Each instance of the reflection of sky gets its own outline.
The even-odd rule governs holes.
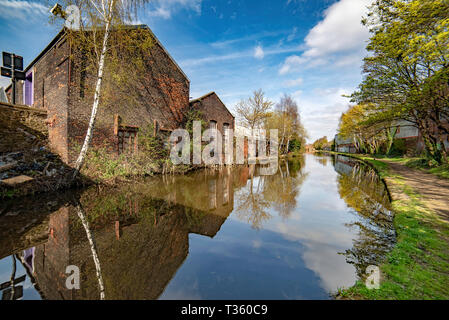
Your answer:
[[[330,160],[325,167],[312,156],[307,156],[303,172],[309,174],[301,187],[301,191],[296,198],[296,206],[287,219],[279,216],[273,207],[267,209],[273,218],[262,222],[262,230],[255,230],[240,220],[234,211],[213,240],[196,235],[190,235],[189,256],[161,297],[162,299],[179,297],[180,290],[186,298],[227,299],[297,299],[301,298],[312,299],[327,298],[329,292],[335,292],[338,288],[351,286],[356,280],[356,273],[353,265],[346,263],[345,256],[338,254],[352,247],[356,232],[344,225],[356,219],[350,209],[340,197],[338,191],[337,175]],[[257,186],[259,178],[255,178],[253,186]]]
[[[206,299],[299,299],[303,298],[320,299],[328,299],[328,294],[320,289],[319,283],[320,279],[306,267],[301,257],[305,248],[299,243],[294,243],[284,238],[280,234],[267,230],[257,230],[249,228],[247,224],[234,220],[229,220],[213,240],[194,234],[190,235],[189,256],[167,287],[160,299],[177,299],[181,295],[187,299],[201,298]]]
[[[10,281],[13,267],[12,257],[8,256],[0,260],[0,284],[5,282]],[[30,300],[40,300],[41,298],[39,294],[31,283],[30,279],[27,274],[26,280],[18,285],[23,286],[23,299]],[[16,259],[16,270],[15,277],[16,279],[26,274],[26,272],[19,259]]]

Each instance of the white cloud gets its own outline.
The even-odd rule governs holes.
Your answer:
[[[220,61],[226,61],[230,60],[246,58],[255,57],[260,59],[262,57],[256,57],[256,50],[236,51],[220,55],[213,55],[181,61],[180,64],[183,67],[191,67],[201,65],[208,63],[214,63]],[[262,49],[263,57],[271,55],[275,55],[285,53],[293,52],[297,52],[298,50],[297,46],[293,47],[285,47],[277,48]]]
[[[288,57],[287,57],[279,72],[281,75],[284,74],[288,73],[294,70],[297,70],[305,60],[305,59],[297,55],[293,55]]]
[[[263,48],[259,45],[255,48],[254,53],[254,57],[258,59],[263,59],[265,54],[264,55],[264,51]]]
[[[288,80],[284,82],[284,86],[287,87],[294,87],[299,86],[303,83],[303,79],[302,78],[298,78],[296,79]]]
[[[149,6],[149,16],[159,17],[165,19],[169,19],[174,12],[182,8],[195,11],[199,15],[201,15],[201,10],[202,0],[160,0],[156,1]]]
[[[301,56],[289,56],[279,70],[280,75],[295,71],[302,65],[307,64],[309,68],[312,62],[314,66],[328,63],[337,59],[339,54],[348,53],[352,53],[352,62],[355,59],[361,60],[365,53],[364,49],[369,36],[369,30],[361,24],[361,19],[367,12],[367,7],[371,4],[373,0],[341,0],[328,8],[324,13],[324,18],[316,25],[311,29],[305,39],[305,50]],[[344,63],[339,66],[345,65]]]
[[[306,96],[302,95],[298,98],[301,111],[301,116],[306,129],[310,136],[310,141],[313,141],[325,135],[332,140],[336,132],[340,117],[342,112],[346,111],[350,100],[342,96],[352,93],[353,88],[332,88],[318,89],[320,88],[314,90]]]
[[[297,31],[298,30],[297,27],[294,27],[291,34],[287,37],[287,41],[291,41],[296,37]]]
[[[310,31],[305,40],[308,50],[304,51],[304,56],[309,57],[317,57],[337,52],[357,50],[365,46],[364,41],[368,39],[369,35],[368,29],[361,24],[361,19],[367,12],[367,8],[372,2],[372,0],[341,0],[326,10],[324,19],[319,23]]]
[[[49,14],[49,8],[40,3],[36,2],[23,1],[9,0],[0,0],[0,17],[6,20],[13,19],[18,19],[22,21],[29,21],[30,19],[34,19],[43,15]]]

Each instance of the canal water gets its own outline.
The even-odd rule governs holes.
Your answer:
[[[102,286],[105,299],[329,299],[339,288],[352,286],[357,279],[364,279],[367,266],[380,264],[395,242],[395,235],[387,190],[375,172],[369,166],[345,156],[306,155],[287,161],[281,160],[276,175],[262,177],[257,166],[243,166],[215,171],[205,170],[182,176],[161,176],[113,189],[92,188],[74,193],[47,195],[15,201],[3,201],[0,206],[0,287],[3,299],[99,299]],[[76,267],[79,271],[79,289],[68,289],[67,285],[76,285]],[[99,264],[95,263],[93,257],[98,257]]]

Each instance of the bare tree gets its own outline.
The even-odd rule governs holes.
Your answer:
[[[247,125],[251,129],[253,130],[262,124],[267,117],[269,111],[274,104],[274,103],[264,97],[264,92],[260,89],[253,92],[253,96],[247,99],[241,101],[237,104],[236,109],[237,114],[243,124]]]

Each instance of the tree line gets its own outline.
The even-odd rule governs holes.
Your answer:
[[[279,154],[286,154],[290,152],[301,151],[305,146],[307,135],[306,131],[301,121],[298,104],[290,95],[285,94],[277,104],[266,98],[262,88],[253,92],[252,96],[246,99],[242,99],[236,106],[237,119],[240,124],[252,130],[261,129],[265,129],[268,135],[270,129],[277,129],[279,134]]]
[[[439,164],[447,163],[449,151],[443,142],[448,139],[449,129],[449,2],[444,0],[376,0],[369,8],[369,13],[361,22],[368,27],[371,34],[367,47],[368,55],[363,62],[363,79],[357,89],[350,97],[353,104],[340,118],[339,133],[343,138],[352,139],[358,152],[369,153],[390,153],[397,132],[398,122],[419,129],[425,149],[425,155]]]

